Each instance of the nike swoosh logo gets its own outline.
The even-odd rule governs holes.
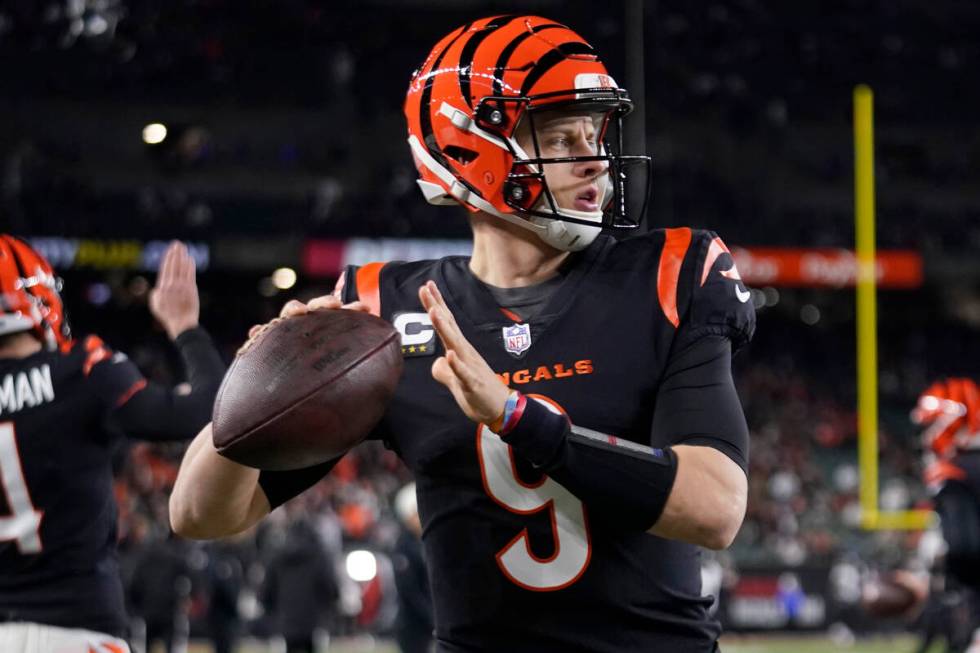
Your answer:
[[[749,300],[751,296],[751,292],[747,290],[745,291],[741,290],[736,284],[735,289],[737,298],[741,303],[745,303]]]

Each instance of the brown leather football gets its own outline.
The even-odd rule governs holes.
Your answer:
[[[888,577],[867,583],[862,587],[862,606],[869,615],[882,618],[896,617],[908,614],[919,602],[919,598],[913,588],[896,581],[894,577]]]
[[[235,462],[265,470],[290,470],[315,465],[338,457],[365,438],[381,418],[401,376],[403,363],[398,332],[386,321],[365,312],[339,309],[318,311],[270,323],[239,352],[222,382],[213,409],[213,441],[217,451]]]

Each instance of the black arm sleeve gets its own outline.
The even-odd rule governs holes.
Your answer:
[[[651,441],[656,447],[683,444],[709,446],[720,450],[747,472],[749,448],[748,428],[731,373],[731,342],[726,336],[708,335],[700,338],[672,357],[658,391],[651,433]]]
[[[524,413],[515,428],[503,438],[517,454],[546,473],[590,507],[594,516],[628,530],[647,530],[657,521],[669,496],[677,470],[676,456],[668,449],[655,449],[583,429],[573,428],[564,416],[553,412],[537,401],[528,400]]]
[[[148,440],[179,440],[192,438],[210,421],[213,403],[225,371],[225,367],[210,337],[203,328],[198,327],[181,333],[175,341],[183,361],[192,391],[187,394],[181,394],[155,383],[149,383],[114,409],[112,416],[123,432],[130,436]]]
[[[564,417],[554,413],[538,402],[529,400],[524,414],[513,431],[502,438],[523,458],[542,470],[602,515],[629,529],[648,529],[658,519],[669,496],[676,474],[676,456],[668,446],[681,443],[715,447],[730,457],[745,470],[748,433],[743,413],[731,378],[729,340],[721,336],[706,336],[692,344],[672,360],[658,395],[651,440],[662,447],[647,447],[570,425]]]
[[[270,504],[272,510],[301,493],[321,480],[340,460],[342,456],[331,461],[310,467],[301,469],[285,471],[273,471],[263,470],[259,477],[259,483]]]

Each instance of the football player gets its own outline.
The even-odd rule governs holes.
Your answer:
[[[120,653],[129,649],[125,640],[127,627],[116,550],[116,510],[112,488],[111,455],[120,433],[148,440],[188,439],[209,421],[212,404],[225,368],[207,333],[198,324],[199,302],[195,278],[195,264],[183,244],[174,243],[166,250],[149,306],[181,354],[192,390],[182,394],[148,381],[122,353],[114,352],[94,334],[77,340],[70,337],[56,277],[48,262],[25,242],[0,233],[0,485],[0,651],[7,653]]]
[[[925,481],[933,496],[934,507],[940,518],[940,526],[947,549],[944,558],[947,590],[960,591],[967,603],[973,605],[973,623],[967,627],[976,630],[970,653],[980,653],[980,617],[975,606],[980,606],[980,387],[970,378],[949,378],[935,382],[921,394],[911,416],[913,421],[923,427],[922,440],[926,456]]]
[[[405,361],[404,377],[376,433],[414,470],[439,651],[548,652],[715,651],[720,627],[707,611],[713,599],[701,593],[699,547],[724,548],[732,541],[744,516],[747,488],[748,431],[731,376],[731,356],[753,335],[755,314],[727,247],[715,234],[683,228],[660,230],[619,240],[601,234],[603,227],[628,229],[638,224],[646,197],[649,158],[623,154],[620,123],[633,104],[584,39],[564,25],[534,16],[499,16],[470,22],[443,37],[411,79],[405,103],[409,143],[427,201],[467,208],[473,233],[473,256],[407,263],[378,263],[347,269],[334,296],[286,304],[283,316],[342,305],[379,314],[400,331]],[[176,531],[192,537],[215,537],[242,530],[322,477],[333,463],[291,472],[258,472],[217,456],[206,428],[187,451],[171,500],[171,521]]]

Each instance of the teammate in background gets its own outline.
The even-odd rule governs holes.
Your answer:
[[[149,307],[180,351],[192,390],[184,396],[146,380],[127,356],[111,350],[95,335],[76,340],[70,337],[59,292],[59,283],[47,261],[24,242],[8,235],[0,235],[0,479],[4,491],[0,495],[0,651],[7,653],[119,653],[130,650],[125,640],[127,626],[116,552],[116,510],[112,490],[111,455],[119,432],[146,440],[188,439],[209,421],[213,401],[225,368],[207,333],[198,326],[199,303],[194,262],[183,244],[174,242],[165,253]]]
[[[939,514],[942,533],[947,549],[944,557],[945,591],[959,594],[972,623],[962,624],[958,630],[974,633],[969,653],[980,653],[980,390],[972,379],[964,378],[950,378],[935,382],[920,396],[912,415],[912,421],[923,427],[922,440],[926,455],[925,481],[933,496],[935,510]]]
[[[713,598],[702,596],[699,547],[728,547],[744,517],[747,488],[748,431],[731,375],[731,355],[752,337],[756,316],[728,249],[715,234],[683,228],[660,230],[618,240],[601,234],[602,227],[636,227],[645,205],[649,158],[623,155],[620,125],[633,104],[582,37],[564,26],[536,16],[499,16],[470,22],[441,40],[410,81],[405,106],[411,149],[429,202],[467,207],[474,236],[473,256],[348,268],[334,296],[284,306],[285,317],[321,308],[367,309],[392,322],[402,335],[405,369],[399,388],[376,432],[415,472],[439,652],[716,652],[720,626],[707,612]],[[325,475],[333,463],[291,472],[262,472],[235,464],[215,453],[209,427],[188,448],[171,499],[171,522],[177,532],[192,537],[216,537],[242,530]]]
[[[422,525],[418,514],[416,484],[410,483],[401,488],[396,494],[393,505],[400,527],[392,556],[398,600],[398,612],[395,628],[395,637],[401,653],[428,653],[433,650],[433,635],[432,600],[428,583],[427,572],[421,540]]]

